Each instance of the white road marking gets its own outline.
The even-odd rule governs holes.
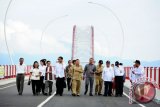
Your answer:
[[[38,107],[43,107],[43,105],[47,103],[51,98],[55,96],[56,92],[56,91],[50,96],[37,106]]]
[[[17,84],[12,84],[14,85],[11,85],[1,88],[0,89],[1,90],[11,87],[16,85]],[[23,82],[26,83],[28,81]]]
[[[133,99],[133,101],[137,103],[138,105],[142,107],[146,107],[146,106],[138,102]],[[124,91],[123,93],[126,97],[130,98]]]

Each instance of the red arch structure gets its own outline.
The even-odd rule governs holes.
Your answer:
[[[92,58],[90,57],[94,58],[94,27],[92,26],[87,26],[81,27],[74,25],[73,28],[72,46],[72,55],[71,59],[73,60],[78,58],[83,63],[87,63],[89,58]]]

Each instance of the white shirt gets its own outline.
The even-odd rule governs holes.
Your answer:
[[[124,68],[121,66],[117,67],[116,65],[114,68],[114,72],[115,76],[124,76]]]
[[[145,76],[144,67],[143,66],[139,66],[139,67],[135,69],[135,79],[137,79]]]
[[[40,70],[38,68],[34,68],[33,70],[32,68],[30,72],[32,73],[31,78],[31,80],[40,80]]]
[[[57,79],[58,77],[61,78],[65,77],[65,75],[64,71],[66,66],[65,65],[65,64],[56,63],[55,68],[55,73],[54,73],[56,76]]]
[[[136,71],[134,70],[137,68],[132,67],[130,70],[129,74],[129,78],[133,83],[135,80],[135,74],[132,73]]]
[[[102,79],[105,81],[112,81],[112,80],[114,77],[114,71],[112,67],[104,67],[103,70],[102,75]]]
[[[26,71],[26,65],[25,64],[19,65],[21,64],[17,64],[16,67],[16,74],[24,74]]]
[[[46,66],[40,66],[39,69],[41,73],[41,76],[45,76],[46,70]]]

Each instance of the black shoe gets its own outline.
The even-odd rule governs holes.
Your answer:
[[[118,95],[115,95],[115,97],[118,97]]]
[[[75,95],[79,97],[80,95],[79,94]]]
[[[90,92],[89,96],[93,96],[92,92],[91,94]]]
[[[87,91],[85,91],[84,94],[85,96],[87,93]]]
[[[99,93],[97,94],[100,96],[103,94]]]
[[[55,96],[58,96],[60,94],[56,93]]]
[[[108,96],[112,96],[110,93]]]
[[[49,95],[52,95],[52,93],[49,93]]]
[[[72,94],[72,96],[76,96],[76,94]]]
[[[45,96],[47,96],[47,93],[44,93]]]
[[[104,94],[103,96],[107,97],[105,96],[108,96]]]
[[[60,94],[60,96],[63,96],[63,94]]]
[[[22,95],[22,93],[19,93],[19,95]]]
[[[118,95],[121,97],[122,97],[122,95]]]

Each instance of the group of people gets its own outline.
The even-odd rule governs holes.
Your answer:
[[[33,96],[38,95],[41,93],[44,95],[51,95],[52,93],[53,79],[57,80],[56,81],[56,95],[58,95],[62,96],[64,88],[68,87],[68,91],[71,91],[72,96],[80,96],[81,90],[81,84],[83,79],[85,82],[85,90],[84,94],[85,96],[88,92],[88,88],[90,84],[89,96],[93,96],[93,92],[94,82],[95,80],[95,95],[102,95],[102,91],[103,85],[104,83],[104,91],[103,96],[110,96],[115,95],[115,97],[122,96],[123,94],[123,85],[125,81],[125,72],[123,66],[123,64],[116,61],[115,64],[111,64],[109,60],[105,62],[105,64],[104,65],[102,60],[99,60],[98,65],[95,65],[95,62],[93,58],[91,58],[90,57],[88,65],[87,63],[84,68],[82,66],[79,59],[74,60],[70,60],[69,59],[67,67],[65,64],[61,55],[57,60],[58,60],[54,67],[54,70],[51,65],[51,61],[48,61],[45,59],[40,60],[40,66],[38,61],[33,62],[33,67],[30,71],[29,81],[28,85],[31,81]],[[25,75],[24,74],[26,71],[26,66],[24,63],[24,58],[20,58],[19,60],[19,64],[16,66],[17,76],[16,78],[17,88],[19,95],[22,95],[23,91],[24,79]],[[140,61],[136,60],[133,68],[131,68],[130,77],[131,82],[132,82],[141,75],[142,75],[143,71],[142,66],[140,66]]]
[[[31,68],[29,78],[28,85],[32,84],[32,89],[33,95],[37,95],[41,93],[39,92],[42,92],[42,94],[47,95],[47,94],[51,95],[52,91],[53,80],[52,75],[52,70],[51,61],[47,61],[46,59],[42,59],[41,61],[40,59],[40,66],[39,63],[38,61],[35,61],[33,64],[32,70]],[[18,93],[20,95],[22,95],[23,91],[24,84],[24,80],[26,69],[26,65],[24,63],[24,58],[20,58],[19,60],[19,64],[16,67],[16,72],[17,74],[16,81]]]
[[[122,64],[117,61],[115,62],[115,66],[109,62],[111,61],[106,61],[106,63],[103,67],[103,61],[101,60],[100,59],[97,66],[93,63],[95,62],[93,58],[90,58],[89,60],[89,64],[86,64],[83,71],[83,67],[80,65],[79,60],[80,59],[73,60],[73,62],[72,63],[70,59],[68,62],[68,66],[66,68],[66,75],[67,79],[68,91],[72,90],[72,95],[75,96],[80,96],[81,82],[82,79],[85,80],[85,90],[84,95],[86,95],[88,91],[88,86],[90,85],[89,95],[92,96],[93,96],[93,92],[94,82],[95,79],[95,95],[102,95],[101,90],[102,92],[103,82],[104,84],[104,92],[103,96],[112,96],[113,94],[112,88],[113,90],[115,87],[116,91],[115,96],[122,96],[123,92],[123,83],[125,79],[125,73]]]

